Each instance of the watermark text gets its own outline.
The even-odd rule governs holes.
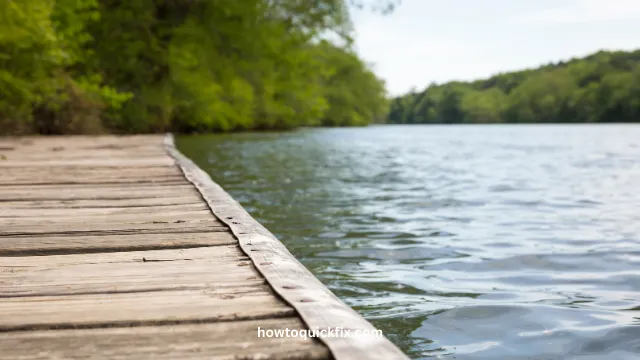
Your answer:
[[[305,339],[318,337],[322,338],[345,337],[384,337],[382,330],[376,329],[371,330],[359,329],[347,329],[342,327],[330,328],[332,327],[322,329],[318,328],[312,329],[291,329],[287,328],[281,329],[263,329],[258,326],[257,333],[257,337],[277,338],[294,337],[303,338]]]

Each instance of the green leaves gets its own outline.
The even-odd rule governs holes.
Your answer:
[[[225,131],[259,129],[287,129],[299,126],[326,125],[361,125],[384,119],[387,107],[384,85],[348,47],[352,30],[346,3],[342,0],[244,0],[230,1],[145,0],[127,1],[105,0],[22,0],[0,2],[0,133],[30,132],[53,133],[110,131],[123,133],[169,131]],[[338,46],[320,40],[329,33],[338,34],[346,45]]]
[[[338,126],[365,125],[371,122],[383,122],[388,110],[388,105],[384,83],[374,75],[372,71],[351,50],[338,47],[328,42],[321,42],[317,47],[318,58],[322,59],[325,72],[323,79],[324,87],[324,95],[328,106],[322,118],[322,126]]]
[[[92,39],[86,28],[89,23],[97,20],[99,16],[96,0],[25,0],[0,2],[0,100],[0,133],[13,133],[34,132],[53,133],[93,131],[101,131],[101,125],[97,113],[106,106],[118,108],[130,95],[103,86],[101,76],[91,66],[93,53],[88,46]],[[91,126],[80,126],[83,116]]]

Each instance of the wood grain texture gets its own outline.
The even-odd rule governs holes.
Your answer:
[[[294,316],[295,311],[273,295],[266,285],[231,288],[211,288],[200,290],[163,291],[103,294],[21,297],[3,298],[0,302],[0,331],[76,328],[87,328],[121,326],[132,326],[231,321]]]
[[[219,232],[198,232],[188,233],[177,231],[170,233],[165,230],[159,229],[154,232],[148,231],[135,233],[129,232],[99,232],[75,233],[73,237],[66,234],[47,234],[23,236],[0,236],[0,256],[20,256],[106,252],[152,250],[155,249],[175,249],[238,244],[232,233],[225,231],[223,227]]]
[[[131,292],[143,292],[177,290],[200,290],[236,287],[253,287],[264,284],[264,279],[260,276],[252,265],[249,258],[244,255],[237,245],[189,249],[107,253],[94,254],[90,257],[85,254],[59,255],[40,257],[4,258],[0,267],[0,298],[24,296],[44,296],[94,294],[109,294]]]
[[[182,259],[196,259],[194,260],[206,259],[214,255],[222,261],[231,261],[236,258],[239,261],[247,261],[248,257],[241,251],[238,244],[233,245],[221,246],[213,248],[169,250],[156,250],[129,252],[101,253],[92,254],[88,256],[85,254],[53,255],[44,257],[26,258],[20,258],[10,257],[2,258],[0,269],[13,267],[18,268],[22,267],[29,268],[49,268],[59,266],[70,266],[86,264],[118,264],[123,262],[140,261],[145,257],[152,259],[167,259],[171,260]],[[30,259],[38,259],[37,264],[29,262]]]
[[[0,168],[6,169],[13,168],[50,168],[75,166],[90,167],[173,167],[172,161],[166,157],[161,146],[158,145],[156,136],[123,137],[105,136],[100,137],[31,137],[20,139],[0,139],[0,153],[1,157]]]
[[[71,147],[63,147],[28,149],[24,149],[7,153],[5,157],[13,159],[28,160],[40,160],[63,159],[68,160],[92,158],[101,158],[118,159],[127,157],[146,158],[162,158],[166,155],[161,149],[154,146],[139,146],[128,148],[123,148],[79,149]]]
[[[47,168],[56,167],[81,166],[94,167],[122,167],[124,166],[142,168],[149,167],[157,167],[161,166],[172,167],[175,165],[168,159],[160,158],[138,159],[134,158],[112,159],[95,159],[59,160],[37,160],[33,161],[19,160],[10,160],[8,157],[6,160],[0,161],[0,169],[8,168],[35,167]]]
[[[71,166],[67,167],[52,167],[44,173],[41,167],[31,168],[27,167],[17,168],[7,168],[0,172],[0,186],[5,185],[34,185],[57,184],[93,184],[146,183],[170,183],[179,182],[184,183],[184,178],[180,171],[175,167],[147,167],[143,173],[138,169],[130,167],[86,167]]]
[[[150,207],[197,204],[202,204],[202,200],[197,198],[192,195],[180,196],[174,197],[168,196],[160,197],[127,199],[79,199],[57,200],[30,200],[8,201],[0,201],[0,211],[24,209],[58,209],[57,213],[65,214],[59,209],[81,209],[104,208],[141,207]]]
[[[58,153],[68,151],[74,151],[86,154],[96,151],[109,150],[128,150],[135,151],[141,149],[162,149],[162,144],[158,142],[158,135],[130,135],[122,136],[114,135],[96,136],[92,135],[88,136],[83,135],[63,136],[50,135],[48,136],[0,137],[0,151],[6,154],[27,153],[36,153],[43,154]]]
[[[199,195],[190,184],[178,185],[157,185],[153,186],[143,185],[118,186],[110,185],[98,186],[93,184],[89,186],[81,185],[34,185],[30,186],[14,185],[10,185],[0,186],[0,202],[15,202],[39,200],[80,200],[84,199],[105,200],[138,199],[166,197],[192,197],[195,201],[199,200]]]
[[[129,224],[125,225],[119,224],[79,224],[73,228],[63,225],[34,225],[26,229],[20,226],[6,226],[0,230],[0,239],[7,237],[41,237],[46,236],[72,238],[70,237],[91,235],[95,236],[108,235],[151,234],[170,234],[216,232],[227,232],[226,227],[221,227],[212,221],[207,220],[208,223],[194,223],[190,224],[174,223],[159,223]]]
[[[277,238],[255,220],[234,200],[204,172],[175,148],[172,134],[168,134],[165,139],[165,146],[168,152],[176,161],[189,181],[195,185],[215,215],[230,227],[234,235],[238,238],[241,247],[274,290],[288,303],[293,306],[309,328],[326,329],[340,327],[354,331],[374,332],[376,328],[355,311],[343,303],[298,261]],[[407,359],[409,358],[386,338],[373,335],[354,337],[323,337],[319,338],[329,347],[334,357],[339,360],[370,359],[374,360]]]
[[[116,328],[24,332],[0,333],[0,345],[3,360],[25,360],[68,359],[72,360],[104,358],[126,360],[210,359],[215,360],[258,360],[262,359],[311,360],[329,359],[329,355],[326,347],[310,338],[281,338],[257,337],[258,329],[284,330],[303,329],[305,325],[296,318],[282,318],[261,320],[229,322],[210,324],[197,324],[166,326],[146,326],[131,328]]]
[[[202,203],[191,203],[190,200],[187,204],[173,204],[143,205],[132,203],[131,206],[102,206],[95,204],[90,207],[63,207],[63,211],[58,207],[50,207],[18,208],[15,203],[6,203],[6,208],[0,201],[0,219],[5,218],[25,218],[54,217],[61,218],[86,216],[101,217],[105,217],[113,215],[125,215],[129,214],[133,216],[141,214],[147,214],[151,212],[158,214],[186,214],[185,217],[191,212],[198,212],[204,210],[209,211],[209,207]]]
[[[43,234],[68,236],[85,235],[88,233],[96,233],[96,235],[106,234],[153,233],[181,233],[226,231],[227,226],[210,217],[202,219],[193,219],[169,221],[153,220],[148,220],[136,221],[135,218],[129,220],[115,221],[102,220],[93,222],[73,221],[73,218],[64,218],[59,221],[39,222],[29,222],[3,221],[3,225],[0,229],[0,240],[4,236],[22,236],[31,235],[38,236]]]
[[[19,225],[24,227],[28,227],[32,225],[50,225],[63,224],[70,227],[76,226],[76,224],[133,224],[156,223],[191,223],[204,220],[219,226],[226,226],[218,220],[214,218],[208,210],[192,211],[184,212],[177,211],[155,212],[155,211],[136,214],[111,214],[107,216],[101,215],[79,215],[73,216],[65,215],[66,209],[56,216],[25,217],[23,216],[5,217],[2,221],[3,226],[8,226]]]

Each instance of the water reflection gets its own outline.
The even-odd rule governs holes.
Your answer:
[[[329,288],[381,328],[389,338],[414,358],[489,359],[630,359],[639,354],[640,266],[640,195],[636,189],[640,181],[640,126],[384,126],[354,129],[320,129],[283,133],[239,134],[179,138],[178,145],[278,237]]]

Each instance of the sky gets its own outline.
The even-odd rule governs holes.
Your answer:
[[[372,63],[375,73],[385,80],[390,95],[399,95],[414,89],[421,90],[433,82],[441,83],[453,80],[472,80],[485,78],[497,73],[535,67],[543,64],[587,55],[602,49],[615,50],[640,49],[640,0],[402,0],[400,5],[389,16],[365,11],[354,11],[353,16],[356,35],[356,50],[367,62]]]

